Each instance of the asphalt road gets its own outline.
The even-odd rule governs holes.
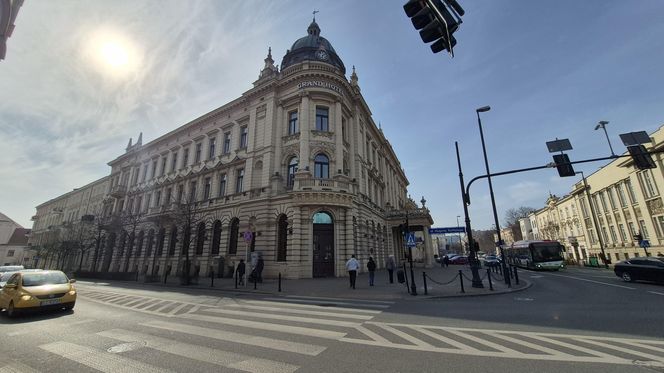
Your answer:
[[[0,372],[167,372],[444,372],[664,372],[664,286],[641,283],[624,283],[608,270],[569,269],[559,272],[521,272],[521,277],[534,285],[522,292],[501,295],[437,299],[412,298],[392,302],[334,298],[255,296],[174,288],[127,288],[120,285],[78,283],[79,297],[74,311],[29,315],[15,319],[0,316]]]

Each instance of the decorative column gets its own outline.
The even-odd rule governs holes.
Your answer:
[[[343,144],[342,113],[341,98],[337,97],[335,104],[335,156],[336,160],[334,169],[332,175],[337,175],[339,170],[341,170],[341,174],[343,174],[343,152],[344,148]]]
[[[281,139],[283,135],[283,130],[286,126],[286,118],[284,118],[284,110],[283,106],[280,102],[277,107],[276,120],[277,123],[274,126],[274,135],[273,142],[274,150],[273,173],[276,172],[282,173],[283,171],[281,167],[282,149],[283,145]]]

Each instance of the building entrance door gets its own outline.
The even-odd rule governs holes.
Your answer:
[[[312,256],[313,260],[313,277],[332,277],[335,275],[334,266],[334,225],[331,216],[327,213],[321,212],[314,215],[313,236],[313,252]]]

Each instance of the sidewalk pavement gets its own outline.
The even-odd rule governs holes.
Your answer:
[[[350,289],[348,277],[304,279],[282,279],[280,292],[278,279],[264,279],[262,283],[257,283],[255,291],[253,282],[235,287],[235,280],[231,278],[215,278],[212,287],[210,278],[199,277],[198,282],[190,285],[180,285],[179,277],[171,276],[167,283],[159,282],[150,283],[121,281],[127,284],[135,284],[140,287],[152,286],[185,289],[216,290],[224,292],[239,294],[252,294],[344,298],[363,300],[388,301],[488,295],[499,294],[523,290],[532,285],[528,280],[520,278],[520,284],[516,284],[514,278],[509,289],[500,273],[491,272],[493,291],[490,287],[486,268],[482,268],[479,272],[484,288],[473,288],[471,284],[472,275],[469,267],[456,265],[445,268],[437,267],[424,269],[420,268],[414,268],[415,283],[417,288],[417,296],[410,295],[405,283],[400,285],[397,281],[396,270],[394,276],[394,283],[390,284],[387,270],[377,270],[375,276],[374,286],[369,286],[368,281],[369,276],[366,272],[358,274],[356,282],[356,289]],[[464,293],[462,292],[459,277],[460,269],[463,276]],[[411,280],[410,271],[408,268],[406,272],[408,285]],[[427,286],[426,293],[423,278],[423,271],[427,277]],[[110,283],[117,281],[97,280],[89,280]],[[518,273],[524,272],[519,269]]]

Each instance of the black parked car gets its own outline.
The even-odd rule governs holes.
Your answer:
[[[615,274],[627,282],[637,281],[638,280],[664,283],[664,257],[659,256],[657,257],[638,257],[632,258],[626,261],[622,261],[616,264],[614,268]]]

